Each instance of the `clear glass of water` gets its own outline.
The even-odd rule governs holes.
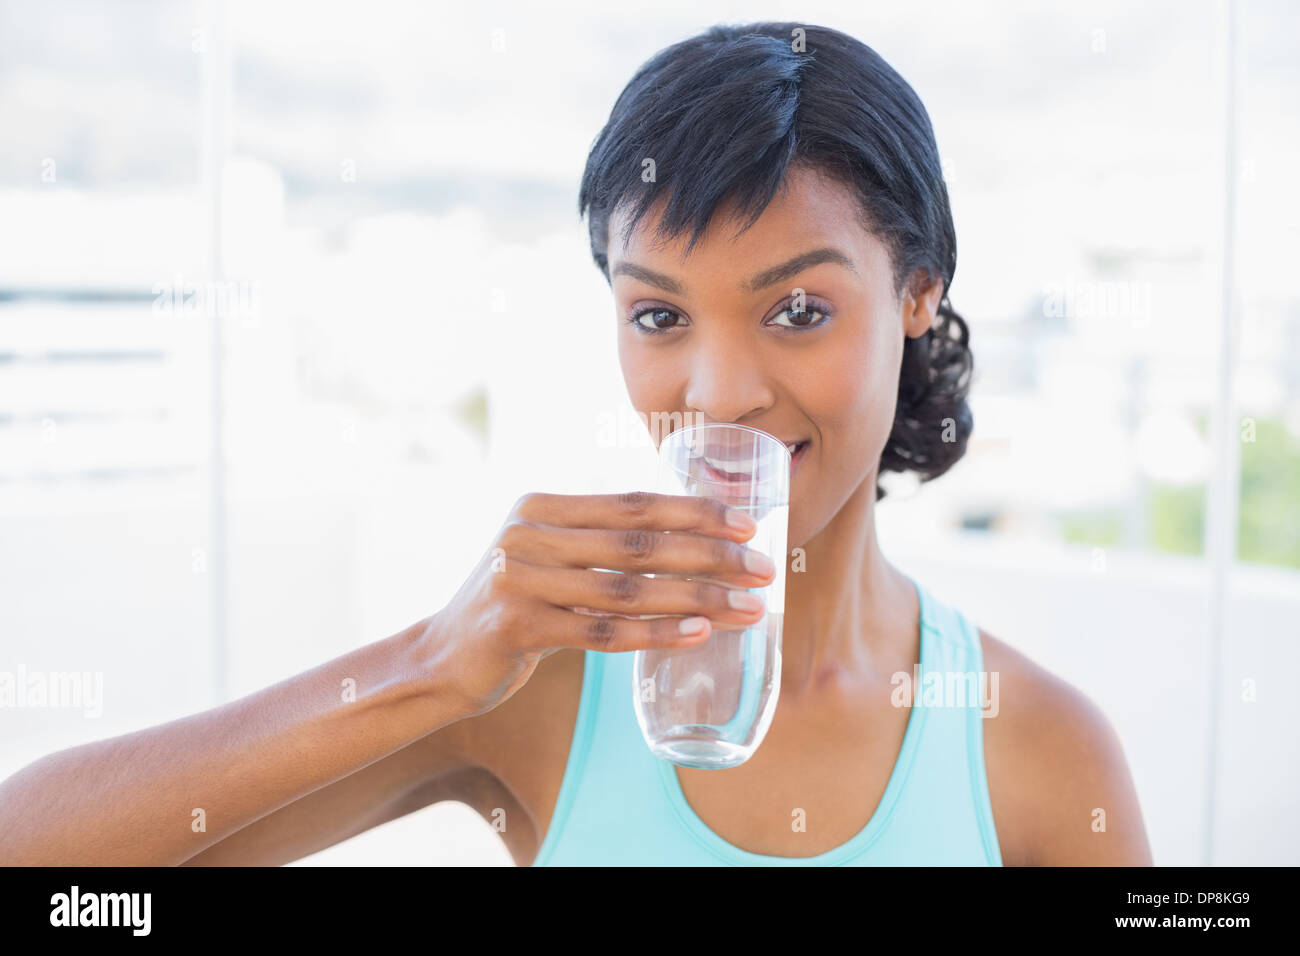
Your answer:
[[[635,712],[646,743],[655,755],[685,767],[723,769],[744,763],[760,746],[775,713],[781,681],[781,640],[784,609],[791,456],[783,442],[768,433],[747,426],[715,423],[679,428],[667,435],[659,446],[658,490],[664,494],[708,496],[749,513],[757,523],[757,533],[743,545],[763,552],[773,559],[776,571],[772,584],[748,589],[765,600],[766,616],[748,628],[723,630],[715,626],[707,640],[693,647],[635,651],[633,696]]]

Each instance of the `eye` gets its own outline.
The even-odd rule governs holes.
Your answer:
[[[675,310],[660,306],[636,308],[626,316],[626,321],[644,334],[663,334],[682,324],[682,314]],[[800,331],[817,327],[826,323],[830,317],[830,309],[806,299],[804,308],[796,310],[788,307],[779,312],[766,324],[774,324],[787,330]],[[785,322],[777,321],[783,317],[789,320]]]
[[[677,324],[676,320],[681,317],[679,313],[670,309],[659,307],[638,309],[628,316],[628,322],[636,326],[638,330],[648,334],[658,334],[666,332],[673,328]],[[644,317],[650,317],[650,325],[640,320]]]
[[[774,316],[774,323],[780,327],[790,329],[801,330],[823,325],[829,318],[829,311],[818,308],[814,304],[806,300],[804,308],[796,310],[787,306]],[[784,317],[792,317],[796,320],[786,324],[775,320]],[[819,316],[819,319],[814,320],[813,316]]]

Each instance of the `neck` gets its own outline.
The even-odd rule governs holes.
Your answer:
[[[782,643],[782,698],[817,697],[838,685],[883,679],[902,669],[911,674],[919,643],[919,602],[911,580],[887,562],[878,546],[875,519],[876,473],[870,474],[827,525],[804,544],[802,557],[790,559],[786,579],[786,596]]]

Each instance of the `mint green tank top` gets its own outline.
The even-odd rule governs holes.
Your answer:
[[[813,857],[783,857],[748,852],[724,840],[698,817],[686,800],[671,762],[652,755],[642,737],[632,702],[634,653],[585,652],[582,692],[566,768],[551,824],[533,866],[640,866],[1003,865],[990,805],[983,752],[983,699],[987,699],[979,632],[963,614],[937,599],[912,578],[920,599],[920,682],[912,681],[913,700],[902,744],[882,798],[865,827],[845,843]],[[968,694],[943,693],[943,686],[958,683],[953,674],[965,675]]]

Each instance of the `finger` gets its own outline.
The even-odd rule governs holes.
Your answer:
[[[509,561],[510,556],[533,564],[640,573],[700,577],[733,583],[745,587],[760,587],[774,582],[776,569],[771,558],[759,551],[732,540],[689,532],[666,533],[643,529],[614,530],[549,527],[516,522],[505,529],[500,542]]]
[[[557,607],[629,615],[668,614],[705,616],[721,627],[749,627],[762,620],[767,607],[761,596],[744,589],[726,586],[700,579],[694,580],[646,576],[633,573],[604,573],[599,571],[548,566],[516,561],[512,567],[518,583],[524,590]]]
[[[595,650],[610,653],[695,645],[707,639],[713,631],[708,619],[698,619],[686,616],[663,616],[647,619],[633,619],[611,614],[588,614],[548,606],[538,612],[535,628],[528,628],[526,639],[533,649],[542,650],[558,647],[569,647]],[[679,625],[686,620],[699,620],[704,628],[696,634],[683,634]]]

